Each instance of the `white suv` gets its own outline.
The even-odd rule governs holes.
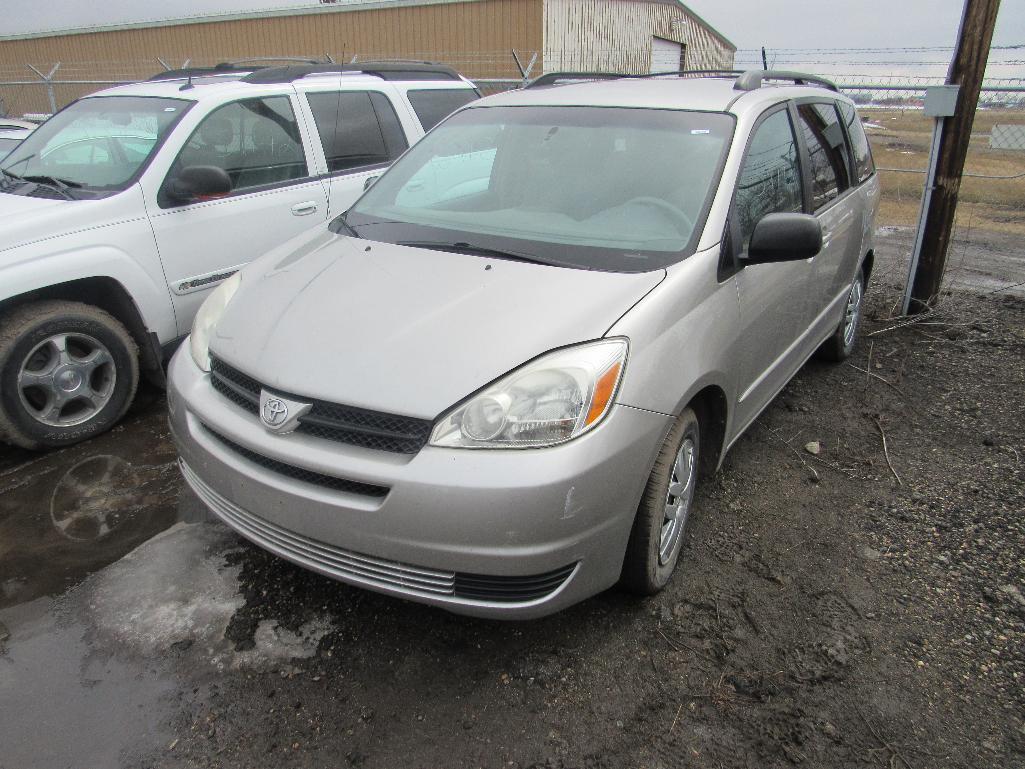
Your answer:
[[[241,69],[229,66],[164,73],[149,81],[108,89],[72,103],[37,129],[0,164],[0,439],[30,449],[65,446],[107,429],[121,417],[131,402],[141,372],[162,383],[163,365],[178,340],[187,334],[199,305],[216,285],[254,257],[309,231],[346,209],[376,176],[445,115],[480,95],[472,83],[446,67],[425,63],[388,62],[353,65],[298,65]]]

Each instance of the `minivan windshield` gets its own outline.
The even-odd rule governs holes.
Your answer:
[[[470,107],[448,118],[397,161],[346,214],[344,223],[350,232],[372,240],[516,258],[587,269],[636,272],[659,268],[683,258],[694,248],[734,130],[734,119],[726,114],[655,109],[563,106]]]
[[[67,198],[99,197],[122,190],[132,183],[153,154],[193,102],[172,98],[121,96],[86,97],[57,113],[25,138],[0,164],[2,192],[28,194],[32,185],[47,185]]]

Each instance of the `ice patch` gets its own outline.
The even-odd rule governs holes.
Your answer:
[[[280,627],[276,619],[261,620],[255,631],[253,648],[239,652],[224,635],[233,616],[246,603],[240,594],[239,567],[226,565],[225,555],[238,545],[231,531],[216,523],[178,524],[154,537],[117,562],[92,576],[75,592],[82,595],[95,635],[121,649],[147,657],[166,653],[173,645],[188,642],[188,655],[219,670],[276,664],[289,659],[314,657],[321,639],[333,628],[329,618],[318,617],[304,623],[296,632]]]
[[[112,640],[144,655],[159,654],[178,642],[191,641],[214,652],[227,644],[224,635],[231,617],[245,603],[239,592],[239,567],[228,567],[223,556],[234,543],[228,530],[213,524],[189,524],[179,523],[151,539],[117,562],[94,575],[83,586],[92,621],[97,631]]]
[[[296,633],[279,626],[276,620],[263,620],[258,624],[254,636],[255,647],[251,650],[235,653],[229,663],[232,667],[257,667],[296,658],[308,659],[315,655],[321,639],[332,630],[332,624],[323,617],[305,622]]]

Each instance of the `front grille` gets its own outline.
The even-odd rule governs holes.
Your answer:
[[[456,577],[455,590],[456,594],[464,597],[493,601],[524,602],[534,600],[550,594],[565,582],[575,568],[575,563],[556,570],[538,575],[517,577],[468,574],[458,573]]]
[[[366,496],[380,498],[389,493],[386,487],[335,477],[285,463],[262,455],[238,444],[206,426],[206,431],[225,446],[249,461],[283,476],[325,488]]]
[[[314,437],[362,447],[397,453],[415,454],[427,443],[432,427],[431,421],[316,400],[305,399],[313,404],[311,410],[299,420],[297,431]],[[211,359],[211,381],[215,390],[248,412],[258,415],[260,394],[262,386],[258,381],[216,358]],[[280,393],[284,396],[302,401],[303,397]]]
[[[342,549],[301,535],[250,513],[222,496],[201,480],[187,464],[181,461],[182,471],[191,486],[203,501],[237,531],[260,546],[309,568],[316,568],[338,579],[397,589],[410,594],[444,596],[495,603],[521,603],[546,597],[559,588],[572,573],[576,565],[572,564],[545,574],[520,577],[489,576],[440,570],[397,562]]]

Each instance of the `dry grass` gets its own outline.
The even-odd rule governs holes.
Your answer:
[[[964,227],[970,219],[973,227],[1025,235],[1025,176],[1017,179],[989,179],[964,177],[960,188],[957,224]],[[892,168],[926,169],[933,122],[919,111],[869,109],[861,113],[871,123],[879,124],[882,128],[868,128],[877,167]],[[1025,124],[1025,111],[984,111],[977,114],[966,164],[966,172],[1002,176],[1025,173],[1025,146],[1020,150],[993,150],[989,148],[989,134],[994,124]],[[924,174],[881,171],[882,194],[879,224],[912,226],[918,219]]]

